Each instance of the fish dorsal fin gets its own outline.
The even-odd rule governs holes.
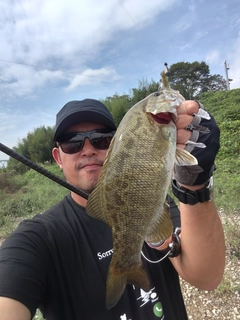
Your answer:
[[[176,164],[180,166],[188,166],[197,165],[198,163],[197,159],[187,151],[181,148],[176,148]]]
[[[112,149],[113,144],[115,137],[113,137],[110,147],[106,156],[105,159],[103,167],[101,171],[100,177],[95,189],[91,193],[87,202],[86,210],[89,215],[110,225],[111,228],[111,222],[107,220],[106,212],[107,212],[105,196],[106,196],[107,178],[106,180],[107,175],[108,163],[111,155]]]

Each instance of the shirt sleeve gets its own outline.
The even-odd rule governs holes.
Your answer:
[[[47,291],[47,276],[51,254],[49,246],[50,241],[50,236],[48,231],[44,225],[38,221],[30,220],[26,220],[20,224],[18,228],[5,240],[0,248],[0,296],[8,297],[19,301],[25,305],[30,311],[33,318],[36,311]]]

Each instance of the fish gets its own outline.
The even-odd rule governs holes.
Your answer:
[[[170,237],[173,231],[172,221],[166,203],[166,198],[171,181],[175,162],[180,165],[196,165],[197,161],[191,154],[184,150],[176,147],[176,130],[177,108],[185,99],[176,91],[168,87],[166,81],[161,89],[154,93],[149,95],[129,109],[120,123],[109,147],[97,185],[90,195],[87,203],[86,210],[89,215],[106,223],[111,227],[113,243],[113,255],[109,266],[106,283],[106,308],[110,309],[116,305],[120,299],[127,284],[131,284],[149,292],[151,288],[149,278],[142,261],[141,252],[144,241],[151,243],[158,243]]]

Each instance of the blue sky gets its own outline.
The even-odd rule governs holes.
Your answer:
[[[226,78],[224,63],[225,59],[229,65],[228,76],[233,80],[230,85],[231,90],[240,86],[240,0],[150,0],[146,1],[132,0],[0,0],[0,37],[1,41],[0,60],[0,142],[11,148],[36,128],[42,126],[53,126],[55,122],[55,115],[64,104],[71,100],[89,98],[103,99],[114,94],[129,94],[131,89],[138,87],[139,80],[145,79],[158,81],[165,61],[170,65],[179,62],[205,61],[209,65],[211,74],[219,74]],[[0,161],[9,157],[0,151]]]

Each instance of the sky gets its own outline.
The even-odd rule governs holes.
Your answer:
[[[205,61],[209,66],[211,74],[219,74],[226,79],[225,61],[227,61],[228,77],[232,80],[229,89],[240,88],[240,0],[234,0],[57,0],[0,0],[0,39],[1,43],[0,58],[0,142],[10,148],[17,145],[30,132],[41,126],[51,126],[55,124],[56,114],[68,101],[89,98],[104,99],[115,94],[131,94],[131,88],[137,88],[142,79],[158,81],[165,62],[170,66],[175,63],[184,62]],[[0,151],[0,161],[10,158]]]

